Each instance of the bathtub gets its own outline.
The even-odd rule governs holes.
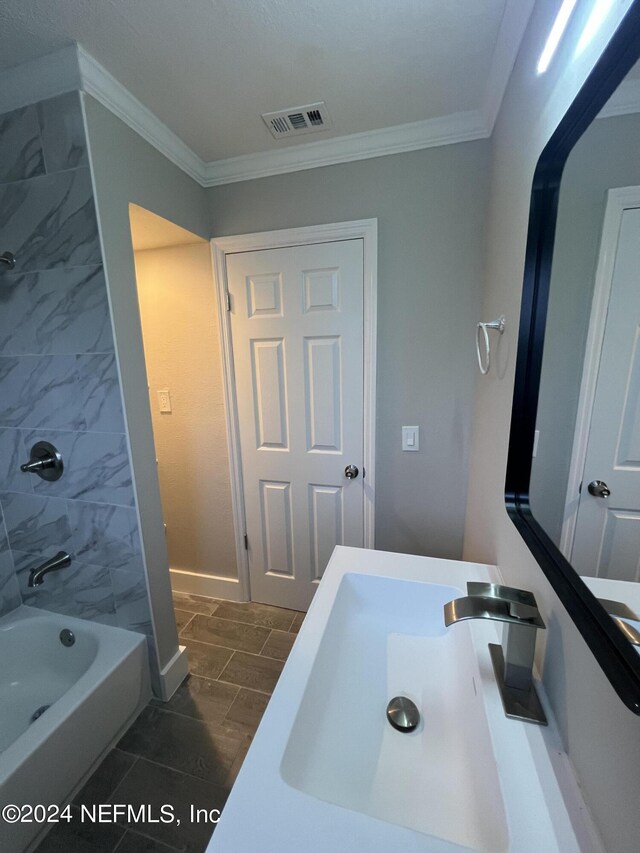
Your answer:
[[[0,619],[0,807],[7,805],[64,804],[79,788],[104,754],[133,720],[150,695],[145,636],[128,631],[23,606]],[[23,853],[45,834],[48,825],[33,823],[8,824],[0,819],[0,850],[4,853]],[[67,645],[60,639],[64,630]],[[68,631],[74,634],[70,645]]]

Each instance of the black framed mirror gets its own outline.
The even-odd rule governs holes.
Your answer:
[[[542,153],[533,177],[505,492],[507,511],[620,698],[635,713],[640,715],[640,645],[633,644],[640,639],[640,0],[636,0]]]

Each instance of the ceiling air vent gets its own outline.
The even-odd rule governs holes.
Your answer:
[[[262,118],[275,139],[316,132],[330,129],[332,124],[324,101],[304,106],[262,114]]]

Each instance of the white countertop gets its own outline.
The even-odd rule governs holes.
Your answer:
[[[207,853],[356,853],[361,850],[371,853],[398,851],[405,853],[451,853],[468,848],[320,800],[286,784],[280,772],[282,759],[340,581],[345,573],[367,574],[457,587],[464,596],[467,580],[502,582],[494,566],[338,546],[334,554],[280,678],[211,841]],[[504,853],[600,853],[602,849],[580,794],[570,765],[560,743],[554,721],[543,692],[539,690],[550,724],[546,728],[505,718],[486,643],[501,641],[499,628],[493,622],[475,621],[468,623],[477,657],[493,749],[499,775],[510,839]]]

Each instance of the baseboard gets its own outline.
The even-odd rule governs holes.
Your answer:
[[[159,698],[163,701],[168,701],[172,696],[187,676],[189,671],[187,652],[186,646],[178,646],[178,650],[166,666],[161,670],[159,679],[160,693]]]
[[[221,577],[172,568],[170,571],[171,585],[174,592],[218,598],[234,601],[242,601],[246,600],[242,593],[238,579]]]

